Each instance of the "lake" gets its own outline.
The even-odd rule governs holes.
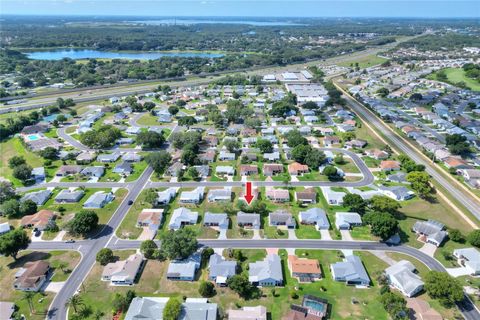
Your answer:
[[[123,52],[103,51],[86,49],[84,50],[75,50],[72,49],[68,50],[37,51],[29,52],[25,52],[28,58],[35,60],[60,60],[64,58],[68,58],[76,60],[92,58],[101,59],[128,59],[151,60],[158,59],[164,57],[188,57],[211,58],[217,58],[222,57],[225,55],[216,53],[190,52]]]

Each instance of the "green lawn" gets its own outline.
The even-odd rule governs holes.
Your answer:
[[[386,61],[387,61],[387,59],[379,57],[375,55],[370,55],[359,58],[352,58],[352,60],[345,61],[338,64],[339,66],[350,67],[355,67],[355,63],[358,63],[359,68],[366,68],[380,64]]]
[[[463,82],[467,85],[467,87],[474,91],[480,91],[480,82],[470,78],[466,77],[465,72],[462,68],[445,68],[447,69],[442,69],[444,70],[447,77],[447,82],[451,84],[455,85],[456,83]],[[429,76],[429,78],[436,80],[438,80],[436,73],[434,73]]]
[[[157,117],[149,113],[146,113],[140,117],[137,121],[138,126],[139,125],[148,126],[156,126],[160,125],[160,122],[159,122]]]
[[[151,208],[151,205],[145,201],[145,197],[147,194],[147,190],[143,190],[140,194],[137,199],[134,203],[130,208],[128,212],[122,221],[119,227],[116,232],[116,234],[119,238],[136,239],[138,238],[142,231],[142,229],[136,227],[137,219],[140,212],[144,209]]]

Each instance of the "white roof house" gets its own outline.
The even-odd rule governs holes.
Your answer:
[[[205,188],[203,187],[197,187],[197,188],[191,191],[183,191],[180,195],[179,203],[185,203],[196,204],[200,203],[203,199]]]
[[[192,225],[197,223],[198,217],[198,212],[193,212],[186,208],[181,207],[183,208],[178,208],[174,210],[170,219],[169,225],[169,229],[172,230],[176,230],[180,229],[183,225]]]
[[[175,196],[177,191],[175,190],[177,189],[172,187],[157,193],[158,197],[157,198],[157,204],[161,205],[165,205],[169,203]]]
[[[0,224],[0,235],[6,233],[10,231],[10,226],[8,222],[5,222]]]
[[[458,259],[460,265],[461,265],[468,269],[471,275],[480,275],[480,253],[477,249],[473,248],[465,248],[457,249],[453,251],[453,255]]]
[[[130,256],[125,260],[118,261],[111,263],[107,264],[104,268],[101,279],[103,281],[110,281],[112,285],[131,285],[134,283],[135,279],[141,268],[145,259],[142,254],[137,253]]]
[[[235,173],[235,169],[231,166],[217,166],[215,170],[215,174],[218,175],[226,175],[233,176]]]
[[[232,197],[232,192],[231,188],[227,187],[226,188],[220,189],[212,189],[208,192],[207,197],[208,201],[211,202],[227,201],[231,201]]]
[[[324,210],[319,208],[311,208],[307,210],[299,213],[299,219],[301,224],[315,225],[316,229],[319,230],[323,229],[327,230],[331,227],[330,226],[328,219]]]
[[[416,270],[413,264],[406,260],[402,260],[386,269],[385,272],[391,286],[397,289],[402,292],[402,294],[408,297],[412,297],[418,293],[423,289],[424,284],[420,277],[413,272]]]
[[[360,215],[358,213],[354,212],[336,212],[335,217],[335,224],[338,230],[347,230],[351,228],[353,226],[358,226],[362,224],[362,220]]]
[[[333,191],[331,188],[327,187],[322,187],[321,189],[327,201],[330,205],[342,205],[343,203],[343,197],[347,194],[344,192]]]

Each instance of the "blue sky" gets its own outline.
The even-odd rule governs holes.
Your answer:
[[[238,16],[261,17],[434,17],[480,17],[480,0],[471,0],[467,1],[459,0],[448,1],[444,0],[404,0],[400,1],[394,0],[302,0],[298,1],[286,0],[213,0],[194,1],[188,0],[44,0],[0,0],[0,14],[48,15],[96,15],[177,16]]]

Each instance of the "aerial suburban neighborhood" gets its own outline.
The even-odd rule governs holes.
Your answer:
[[[480,27],[477,19],[453,20],[358,20],[361,27],[347,19],[327,25],[321,18],[249,21],[209,20],[159,20],[126,21],[112,17],[93,20],[72,17],[42,18],[2,15],[0,79],[0,319],[251,320],[391,319],[480,319]]]

